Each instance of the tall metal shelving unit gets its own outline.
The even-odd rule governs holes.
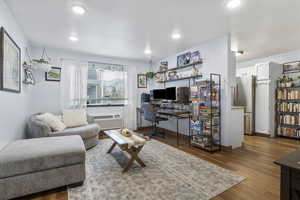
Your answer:
[[[193,109],[190,129],[191,137],[191,145],[212,153],[216,152],[221,150],[221,75],[211,73],[208,80],[196,82],[191,88],[191,93],[192,105]]]
[[[277,85],[276,93],[275,116],[275,130],[276,136],[300,140],[300,86],[280,87],[278,82]],[[297,95],[294,94],[297,92]],[[295,93],[292,95],[290,94]]]

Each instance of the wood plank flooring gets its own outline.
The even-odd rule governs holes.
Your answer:
[[[278,166],[272,163],[273,161],[295,150],[300,147],[300,141],[280,138],[271,138],[256,136],[245,136],[245,141],[243,147],[233,150],[225,150],[219,153],[211,154],[194,148],[190,148],[187,146],[182,146],[177,148],[222,167],[233,171],[243,176],[247,177],[247,179],[216,197],[213,200],[275,200],[279,199],[280,191],[280,184],[279,180],[280,176],[280,170]],[[67,191],[63,188],[59,191],[52,191],[40,194],[29,199],[36,200],[67,200],[68,198]],[[176,147],[176,137],[168,134],[165,139],[159,138],[155,138],[160,141]]]

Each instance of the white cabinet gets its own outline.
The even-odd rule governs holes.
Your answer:
[[[270,80],[270,67],[269,63],[259,63],[261,64],[257,64],[256,67],[257,81],[268,80]]]
[[[256,64],[257,72],[256,90],[255,113],[255,132],[260,133],[267,134],[273,136],[275,135],[274,131],[275,109],[275,96],[276,82],[282,71],[282,65],[271,62],[267,62],[269,63]]]

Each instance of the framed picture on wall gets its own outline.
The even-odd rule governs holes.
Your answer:
[[[11,92],[20,93],[21,91],[21,50],[19,47],[10,36],[3,27],[1,27],[0,34],[0,90]]]
[[[187,53],[182,54],[178,56],[177,57],[177,67],[179,67],[189,64],[191,60],[191,52],[187,52]]]
[[[61,68],[57,67],[51,67],[51,69],[47,72],[45,74],[45,80],[48,81],[60,81],[61,77]]]
[[[145,74],[138,74],[137,76],[137,80],[138,88],[147,88],[147,78]]]
[[[300,72],[300,61],[295,61],[293,62],[284,63],[283,66],[283,73],[286,74],[291,73],[295,73]]]

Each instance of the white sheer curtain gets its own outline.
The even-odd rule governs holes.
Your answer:
[[[128,103],[124,106],[123,111],[124,127],[132,129],[135,129],[136,127],[136,102],[137,98],[135,97],[138,95],[137,88],[136,80],[137,74],[135,67],[131,66],[131,67],[126,66],[128,80],[127,78],[127,88],[126,86],[128,97]]]
[[[86,109],[87,103],[87,86],[88,66],[88,62],[85,62],[68,59],[62,59],[62,72],[61,76],[60,89],[61,109],[71,108]]]

